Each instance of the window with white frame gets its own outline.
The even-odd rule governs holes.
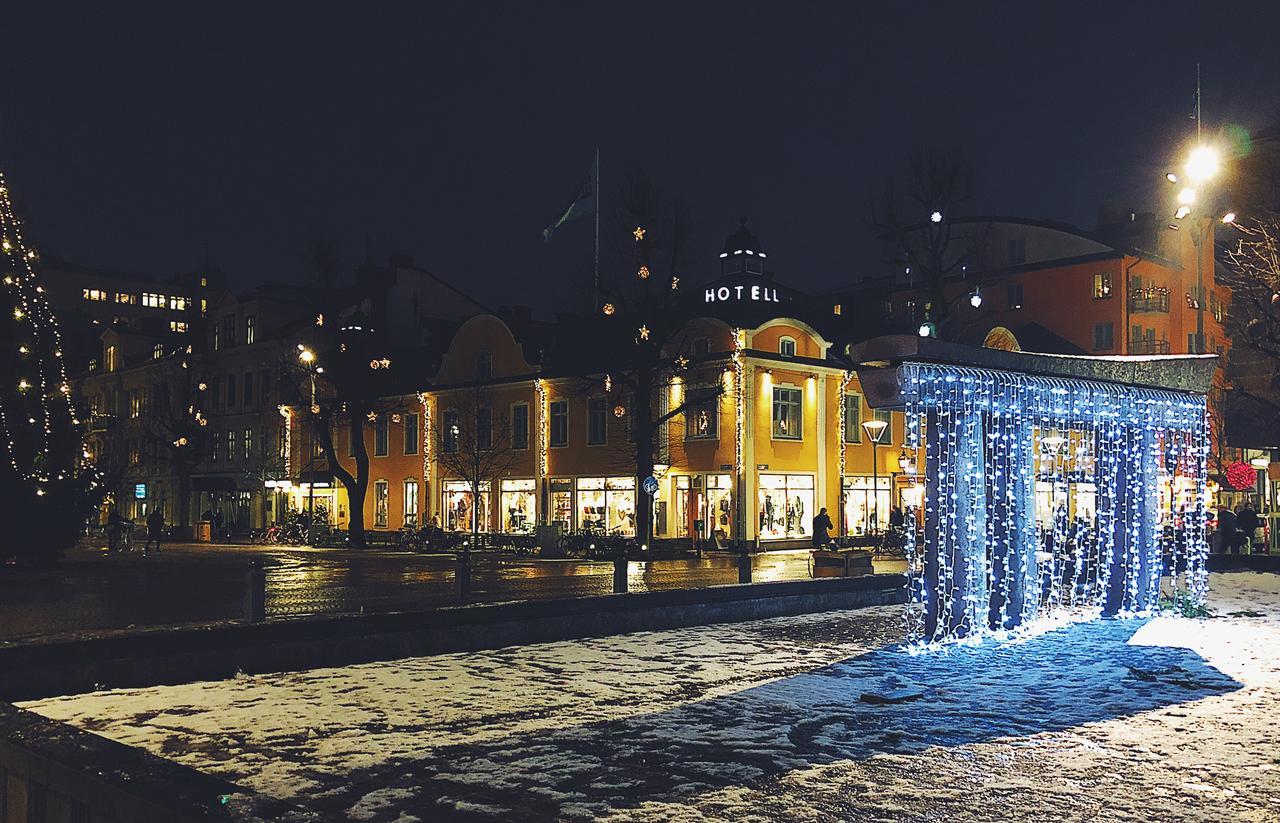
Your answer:
[[[800,389],[787,387],[774,387],[772,409],[772,436],[776,439],[802,439],[802,393]]]
[[[374,528],[387,528],[389,520],[389,482],[383,479],[375,480],[374,489]]]
[[[796,340],[788,336],[782,336],[779,341],[779,353],[785,357],[794,357],[796,354]]]

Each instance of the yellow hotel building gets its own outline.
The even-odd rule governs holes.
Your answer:
[[[637,483],[626,411],[605,393],[603,369],[581,367],[565,350],[592,346],[587,321],[540,324],[512,313],[475,315],[460,323],[416,394],[389,399],[387,410],[364,428],[370,461],[368,490],[364,503],[366,529],[393,530],[437,520],[443,529],[468,530],[475,516],[482,531],[520,533],[544,523],[559,523],[566,531],[598,528],[633,537],[637,507],[652,499],[654,540],[744,541],[772,547],[809,543],[814,516],[825,507],[839,533],[858,535],[881,531],[893,506],[918,507],[922,486],[915,484],[913,453],[903,448],[903,415],[870,410],[834,336],[849,323],[830,302],[821,306],[771,280],[755,239],[744,228],[726,243],[720,278],[688,294],[689,310],[676,343],[689,360],[688,368],[662,388],[656,412],[678,407],[686,391],[721,385],[720,395],[663,425],[655,453],[658,488],[651,498]],[[508,452],[501,475],[485,480],[477,500],[467,479],[450,470],[453,432],[462,414],[473,417],[478,406],[494,429],[494,446]],[[331,483],[315,489],[335,526],[347,525],[346,490]],[[305,425],[293,424],[293,466],[314,464]],[[889,423],[874,449],[862,423],[876,415]],[[291,505],[305,510],[311,488],[295,482]],[[336,445],[339,456],[352,454],[343,430]],[[835,331],[814,328],[815,316]]]

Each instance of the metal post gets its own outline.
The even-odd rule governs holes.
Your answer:
[[[314,445],[315,431],[312,425],[308,444],[309,450],[309,472],[308,493],[309,499],[308,526],[307,535],[308,545],[314,545],[315,539],[314,521],[315,509],[314,487],[315,483],[314,458],[315,452]],[[313,366],[310,375],[311,401],[311,409],[315,409],[315,372]]]
[[[875,525],[875,530],[880,530],[880,523],[878,515],[878,461],[877,457],[878,449],[878,440],[873,438],[873,494],[872,501],[873,505],[872,518]]]
[[[464,599],[469,596],[471,589],[471,572],[469,550],[465,545],[462,550],[457,556],[455,564],[455,575],[457,583],[459,597]]]
[[[247,622],[252,624],[265,622],[266,583],[265,570],[261,559],[252,559],[249,564],[247,575],[246,597],[245,604],[245,618]]]
[[[628,561],[625,555],[625,550],[620,550],[619,554],[614,557],[613,564],[612,587],[613,593],[626,593],[628,590]]]

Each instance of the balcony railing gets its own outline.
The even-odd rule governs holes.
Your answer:
[[[1170,309],[1170,302],[1168,293],[1150,295],[1136,294],[1132,296],[1130,307],[1132,313],[1156,312],[1168,313]]]
[[[1130,354],[1136,355],[1145,354],[1170,354],[1170,342],[1167,340],[1154,340],[1141,339],[1130,341]]]

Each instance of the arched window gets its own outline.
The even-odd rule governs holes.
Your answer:
[[[788,336],[782,336],[779,341],[779,353],[785,357],[794,357],[796,354],[796,340]]]

